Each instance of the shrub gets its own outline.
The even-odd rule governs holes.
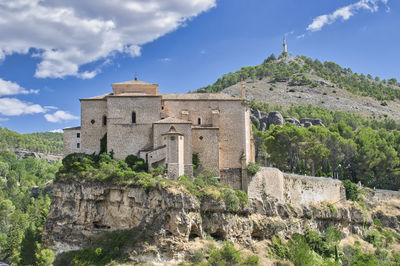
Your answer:
[[[365,241],[366,241],[372,244],[375,248],[381,247],[383,246],[382,239],[381,235],[380,234],[377,230],[369,230],[366,232]]]
[[[212,251],[208,260],[209,264],[214,266],[227,265],[239,265],[242,261],[242,259],[238,250],[236,250],[232,243],[233,242],[227,241],[223,243],[223,247],[221,249]]]
[[[55,258],[55,256],[52,250],[46,249],[42,249],[37,253],[36,254],[36,265],[47,266],[52,265],[54,264],[52,264]]]
[[[260,169],[260,167],[256,164],[252,162],[249,162],[247,166],[248,175],[250,176],[254,176]]]
[[[338,211],[337,210],[335,206],[331,203],[328,203],[327,205],[329,209],[330,213],[334,213]]]
[[[355,201],[359,200],[359,196],[360,192],[358,186],[350,181],[351,180],[345,179],[347,180],[342,181],[342,183],[345,188],[346,194],[346,198],[349,200]]]
[[[269,254],[274,257],[277,258],[286,260],[290,259],[290,252],[288,247],[282,240],[279,236],[279,235],[273,237],[270,244],[269,245]]]
[[[205,258],[203,252],[200,250],[196,250],[190,258],[189,261],[194,264],[198,264],[202,262],[204,259]]]
[[[192,157],[193,170],[196,171],[200,165],[200,159],[198,153],[194,153],[193,152]]]
[[[225,204],[228,211],[235,211],[239,210],[240,205],[239,204],[239,199],[235,192],[231,190],[228,190],[225,197]]]
[[[235,190],[235,193],[239,200],[241,204],[246,205],[248,204],[248,196],[244,191],[240,190]]]
[[[378,266],[379,264],[377,258],[372,254],[360,253],[352,259],[350,264],[353,266]]]
[[[125,161],[130,168],[135,171],[142,172],[146,172],[148,168],[148,166],[146,162],[142,159],[134,155],[128,155],[125,159]]]
[[[245,266],[255,266],[259,265],[259,257],[257,256],[251,255],[249,256],[243,261],[242,265]]]

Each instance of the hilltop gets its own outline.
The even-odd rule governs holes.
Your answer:
[[[305,56],[287,57],[282,56],[278,59],[273,54],[260,65],[244,67],[236,72],[223,75],[213,84],[200,89],[196,92],[223,92],[238,97],[240,89],[240,80],[243,80],[242,84],[247,99],[255,100],[259,102],[264,102],[287,109],[291,106],[300,105],[306,106],[310,104],[334,111],[342,111],[360,114],[368,118],[389,118],[400,122],[400,83],[394,78],[386,80],[368,75],[354,73],[350,68],[344,68],[333,62],[322,62],[317,59],[314,60]]]

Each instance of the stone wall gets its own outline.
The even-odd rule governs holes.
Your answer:
[[[262,168],[251,180],[249,184],[249,197],[257,198],[262,194],[267,194],[279,200],[277,201],[288,203],[294,205],[306,205],[313,204],[325,201],[333,203],[337,203],[346,199],[345,194],[345,190],[341,182],[341,181],[329,178],[304,176],[284,173],[275,168]]]
[[[302,176],[300,175],[288,174],[284,173],[284,195],[286,202],[289,202],[293,204],[307,205],[324,201],[335,203],[339,202],[346,199],[345,190],[340,180],[328,178],[320,177]]]
[[[103,117],[107,115],[107,102],[104,100],[81,100],[81,139],[82,137],[81,148],[82,152],[89,154],[95,153],[99,153],[100,149],[100,141],[107,131],[107,126],[103,124]]]
[[[119,159],[131,154],[138,156],[140,150],[152,147],[152,123],[158,121],[160,118],[161,107],[160,96],[154,96],[120,97],[115,96],[113,97],[107,97],[108,121],[107,147],[108,151],[113,151],[115,158]],[[136,123],[132,123],[132,112],[136,112]]]
[[[79,147],[78,149],[78,144],[81,145],[81,131],[80,127],[77,127],[73,128],[68,128],[64,129],[63,140],[63,155],[64,157],[72,153],[77,153],[81,152],[81,148]],[[78,136],[79,133],[79,138]]]
[[[368,193],[370,200],[377,202],[385,202],[393,200],[397,200],[400,201],[400,191],[394,191],[377,189],[373,191],[375,192],[373,193]]]
[[[163,99],[164,112],[170,116],[191,121],[194,125],[198,125],[198,119],[202,120],[200,127],[213,126],[213,112],[219,111],[218,125],[219,127],[219,168],[241,168],[241,157],[243,154],[251,156],[250,141],[246,141],[246,136],[249,137],[250,124],[250,120],[245,118],[250,114],[246,110],[247,107],[239,100],[216,100],[184,99]],[[246,125],[247,121],[248,127],[240,125]],[[253,159],[249,158],[250,162]],[[214,122],[216,121],[214,116]]]
[[[240,168],[222,168],[224,169],[220,169],[220,181],[223,185],[230,186],[234,189],[237,190],[241,190],[242,188],[242,169]]]
[[[196,172],[200,172],[208,168],[213,170],[219,177],[219,136],[218,132],[219,132],[218,128],[208,128],[196,127],[198,128],[193,128],[192,132],[193,154],[198,154],[200,161],[200,165]]]

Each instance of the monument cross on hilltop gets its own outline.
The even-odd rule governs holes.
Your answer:
[[[287,46],[286,39],[284,36],[283,41],[283,53],[287,53]]]

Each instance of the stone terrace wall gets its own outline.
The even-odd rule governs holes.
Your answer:
[[[375,194],[368,194],[372,196],[369,196],[370,200],[377,202],[384,202],[392,200],[399,200],[400,202],[400,192],[398,191],[394,191],[377,189],[376,191],[375,189]]]
[[[335,203],[345,199],[345,189],[339,180],[328,178],[313,177],[282,173],[279,169],[273,168],[261,168],[261,170],[253,177],[249,183],[249,191],[248,189],[249,198],[259,198],[261,195],[266,194],[277,199],[283,203],[287,203],[298,206],[299,205],[305,205],[317,203],[324,201]]]
[[[301,176],[302,175],[287,174],[283,174],[284,178],[284,196],[286,201],[292,204],[306,205],[320,202],[325,201],[333,203],[336,203],[346,199],[345,190],[340,180],[334,179],[321,177]]]

